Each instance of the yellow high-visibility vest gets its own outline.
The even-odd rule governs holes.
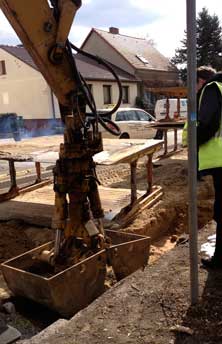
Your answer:
[[[222,167],[222,111],[221,113],[221,118],[219,130],[217,132],[210,140],[205,143],[201,145],[200,145],[198,154],[199,164],[199,171],[212,168]],[[183,129],[182,136],[182,146],[185,147],[188,145],[188,123],[186,120],[186,122]],[[220,82],[213,81],[213,82],[207,84],[203,89],[200,96],[199,101],[199,109],[201,103],[202,97],[206,87],[212,84],[216,84],[222,96],[222,83]]]
[[[200,145],[198,157],[199,157],[199,171],[212,168],[222,167],[222,113],[221,111],[221,116],[220,125],[218,130],[212,138],[204,144]],[[201,103],[201,101],[204,91],[207,86],[212,84],[216,84],[222,96],[222,83],[220,82],[213,81],[205,86],[201,93],[199,104]]]
[[[186,121],[183,128],[182,135],[182,145],[183,147],[187,147],[188,143],[188,122]]]

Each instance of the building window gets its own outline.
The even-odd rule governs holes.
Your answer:
[[[129,86],[122,86],[122,93],[123,91],[122,96],[122,103],[127,104],[125,103],[129,103]]]
[[[149,64],[149,61],[143,56],[139,54],[136,55],[136,56],[139,60],[145,64]]]
[[[93,85],[91,84],[87,84],[88,88],[91,93],[92,95],[93,93]]]
[[[104,100],[104,104],[110,104],[112,103],[111,90],[111,85],[103,85],[103,92]]]
[[[6,74],[6,70],[5,61],[3,60],[1,61],[0,62],[0,75],[5,75]]]

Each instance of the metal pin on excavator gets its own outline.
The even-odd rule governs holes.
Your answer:
[[[94,102],[87,86],[76,67],[72,52],[72,45],[68,40],[68,35],[75,15],[81,4],[81,0],[28,0],[0,0],[0,7],[16,32],[37,66],[57,97],[60,105],[61,118],[64,124],[64,143],[60,144],[59,156],[54,169],[54,181],[55,201],[54,214],[51,227],[55,229],[55,241],[37,248],[2,265],[3,273],[10,289],[16,294],[29,297],[37,302],[41,302],[67,316],[71,315],[88,303],[102,292],[105,276],[105,268],[108,260],[113,267],[117,278],[122,278],[146,264],[148,258],[149,244],[149,238],[112,231],[103,231],[103,211],[98,190],[93,155],[103,150],[101,134],[98,129],[98,122],[105,126],[105,120],[97,115]],[[33,258],[48,262],[55,267],[59,264],[65,268],[56,272],[48,278],[35,273],[29,268]],[[90,131],[86,119],[86,104],[90,107],[95,116],[93,127]],[[112,112],[120,105],[121,96]]]

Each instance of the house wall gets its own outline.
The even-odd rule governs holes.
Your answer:
[[[42,76],[38,71],[2,49],[0,49],[0,61],[4,59],[6,66],[6,75],[0,75],[0,113],[7,113],[14,112],[26,119],[48,119],[53,118],[54,114],[53,113],[52,99],[51,90]],[[55,113],[56,117],[59,117],[59,110],[56,98],[54,96],[55,104]]]
[[[97,33],[93,32],[92,33],[91,35],[82,48],[85,51],[95,55],[98,55],[113,64],[117,66],[123,70],[133,75],[135,74],[135,69],[114,49],[100,37],[99,37]]]
[[[60,118],[60,113],[57,99],[51,92],[51,90],[42,76],[41,73],[12,55],[0,48],[0,61],[4,59],[6,66],[6,75],[0,75],[0,113],[16,113],[24,118],[26,128],[30,130],[45,126],[44,125],[49,119]],[[111,85],[112,104],[116,104],[118,97],[118,87],[116,82],[112,81],[94,81],[86,80],[87,84],[92,84],[93,94],[98,109],[106,107],[108,106],[104,105],[103,90],[103,85]],[[123,82],[122,86],[129,86],[129,104],[122,104],[123,107],[127,107],[134,106],[137,93],[137,83]]]
[[[103,85],[111,85],[112,104],[116,104],[116,103],[118,99],[118,88],[116,83],[114,82],[104,81],[87,81],[87,83],[92,85],[92,90],[93,94],[97,107],[97,109],[105,108],[108,106],[104,104],[103,95]],[[132,83],[122,82],[122,86],[129,86],[129,103],[127,104],[122,104],[121,107],[130,107],[135,106],[135,102],[137,94],[137,83]]]

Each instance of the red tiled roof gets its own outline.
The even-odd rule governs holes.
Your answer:
[[[0,49],[1,48],[10,54],[14,56],[27,64],[33,68],[37,70],[39,70],[38,69],[33,61],[31,57],[27,51],[24,47],[19,45],[17,46],[0,45]]]
[[[92,29],[82,46],[83,49],[85,43],[89,38],[91,33],[95,32],[107,42],[129,62],[134,68],[139,69],[149,70],[168,71],[177,71],[177,69],[170,63],[169,59],[162,55],[148,40],[141,38],[137,38],[119,34],[113,34],[109,32],[98,29]],[[144,58],[147,62],[146,64],[142,61]],[[141,58],[137,57],[140,56]]]
[[[104,66],[100,65],[95,61],[88,58],[78,53],[75,57],[77,67],[84,78],[93,80],[113,80],[114,78],[113,76]],[[136,81],[140,81],[139,79],[132,75],[115,66],[112,65],[112,67],[122,82],[123,81],[130,81],[134,82]]]

